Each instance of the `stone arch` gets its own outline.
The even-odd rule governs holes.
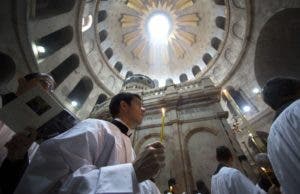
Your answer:
[[[213,38],[212,38],[211,42],[211,46],[216,50],[218,51],[219,47],[220,47],[221,41],[219,38],[215,37]]]
[[[68,98],[70,101],[74,101],[77,102],[77,107],[80,108],[81,108],[84,103],[87,99],[93,88],[93,83],[91,79],[89,77],[85,76],[80,80],[70,93],[69,92]]]
[[[168,86],[174,84],[173,80],[171,78],[167,78],[169,79],[166,79],[166,81],[165,85]]]
[[[188,79],[188,78],[186,74],[184,73],[180,75],[179,78],[180,82],[183,83],[189,80]]]
[[[99,32],[99,34],[100,42],[101,42],[105,41],[108,35],[108,32],[105,30],[103,30]]]
[[[256,46],[254,68],[257,81],[261,87],[270,79],[277,76],[285,76],[294,77],[300,79],[300,67],[299,63],[300,59],[300,35],[300,8],[289,8],[281,11],[272,16],[267,22],[262,29],[258,38],[257,44]]]
[[[107,48],[104,53],[105,53],[106,56],[108,60],[113,56],[113,50],[111,48]]]
[[[226,21],[225,17],[221,16],[217,16],[215,20],[216,26],[221,29],[224,30],[225,30],[225,25]]]
[[[106,10],[102,10],[98,12],[98,23],[99,23],[103,21],[107,18],[107,11]]]
[[[212,57],[209,53],[205,53],[202,58],[203,61],[207,66],[209,63],[212,59]]]
[[[214,142],[220,140],[218,134],[219,130],[205,127],[199,127],[190,130],[184,135],[183,144],[183,153],[186,159],[186,173],[188,181],[190,185],[187,186],[190,188],[195,188],[195,182],[194,177],[201,178],[200,174],[201,175],[208,177],[212,174],[218,162],[215,159],[215,147],[219,146]],[[197,156],[200,157],[200,155],[204,155],[207,157],[211,158],[211,160],[205,160],[211,162],[209,163],[199,165],[198,161]],[[188,148],[193,145],[200,149],[190,149]],[[210,182],[206,182],[205,181],[206,185],[210,185]]]
[[[53,77],[56,83],[56,86],[58,86],[79,66],[79,58],[77,54],[73,54],[66,59],[54,69],[49,73],[53,76]]]
[[[155,87],[155,88],[159,87],[159,81],[156,79],[153,80]]]
[[[122,72],[121,71],[123,67],[123,64],[122,63],[118,61],[118,62],[115,63],[114,67],[118,72]]]
[[[194,76],[195,77],[200,71],[201,73],[201,70],[199,66],[197,65],[196,65],[192,67],[192,72]]]
[[[252,107],[252,104],[247,100],[246,100],[241,91],[241,89],[236,89],[232,86],[227,86],[226,89],[229,94],[237,105],[242,113],[249,112],[244,109],[245,105],[246,106]],[[233,106],[223,93],[222,94],[223,99],[227,102],[226,103],[228,108],[233,115],[237,115],[237,113]]]
[[[39,19],[47,18],[55,16],[61,14],[71,11],[74,6],[76,2],[75,0],[36,0],[35,8],[35,17]]]

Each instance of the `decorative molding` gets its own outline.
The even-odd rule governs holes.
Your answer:
[[[243,40],[244,37],[243,32],[243,25],[242,27],[239,21],[237,22],[235,22],[232,27],[232,33],[234,36],[235,37],[241,40]]]
[[[234,7],[241,9],[245,9],[246,8],[246,4],[245,1],[237,0],[232,0],[232,5],[233,3]]]

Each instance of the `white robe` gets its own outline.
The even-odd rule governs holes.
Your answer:
[[[16,190],[16,194],[43,194],[50,193],[79,194],[125,193],[130,193],[153,194],[160,193],[155,184],[148,180],[141,183],[137,182],[134,170],[131,162],[134,160],[135,155],[129,138],[120,132],[119,128],[108,122],[95,119],[88,119],[79,123],[71,129],[60,135],[43,143],[37,152]]]
[[[273,123],[271,127],[268,139],[268,155],[274,171],[276,176],[280,183],[283,193],[288,194],[299,194],[300,178],[300,100],[297,100],[285,109],[277,118]]]
[[[211,185],[211,193],[214,194],[266,194],[266,192],[260,188],[256,186],[244,175],[238,170],[233,168],[225,167],[223,167],[218,173],[212,176]]]

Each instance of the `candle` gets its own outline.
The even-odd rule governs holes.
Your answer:
[[[260,169],[264,172],[268,179],[271,184],[274,184],[272,180],[268,174],[266,169],[264,167],[260,167]]]
[[[162,124],[161,125],[160,137],[160,141],[161,143],[164,138],[164,127],[165,113],[165,109],[163,108],[161,109],[162,113],[162,117],[161,120]]]

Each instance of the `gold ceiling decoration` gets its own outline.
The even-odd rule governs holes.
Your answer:
[[[134,10],[135,14],[122,14],[122,17],[120,21],[124,32],[123,37],[123,41],[126,46],[130,46],[133,56],[140,59],[145,53],[149,53],[150,49],[151,49],[150,38],[146,28],[147,22],[152,15],[157,12],[160,12],[168,16],[171,22],[171,26],[169,36],[168,36],[166,52],[168,56],[163,56],[168,60],[171,53],[178,58],[183,58],[186,52],[186,47],[193,45],[196,41],[196,36],[194,33],[187,31],[188,27],[196,27],[200,19],[196,12],[194,13],[182,15],[182,10],[192,7],[194,4],[193,0],[128,0],[126,4],[130,9]]]

